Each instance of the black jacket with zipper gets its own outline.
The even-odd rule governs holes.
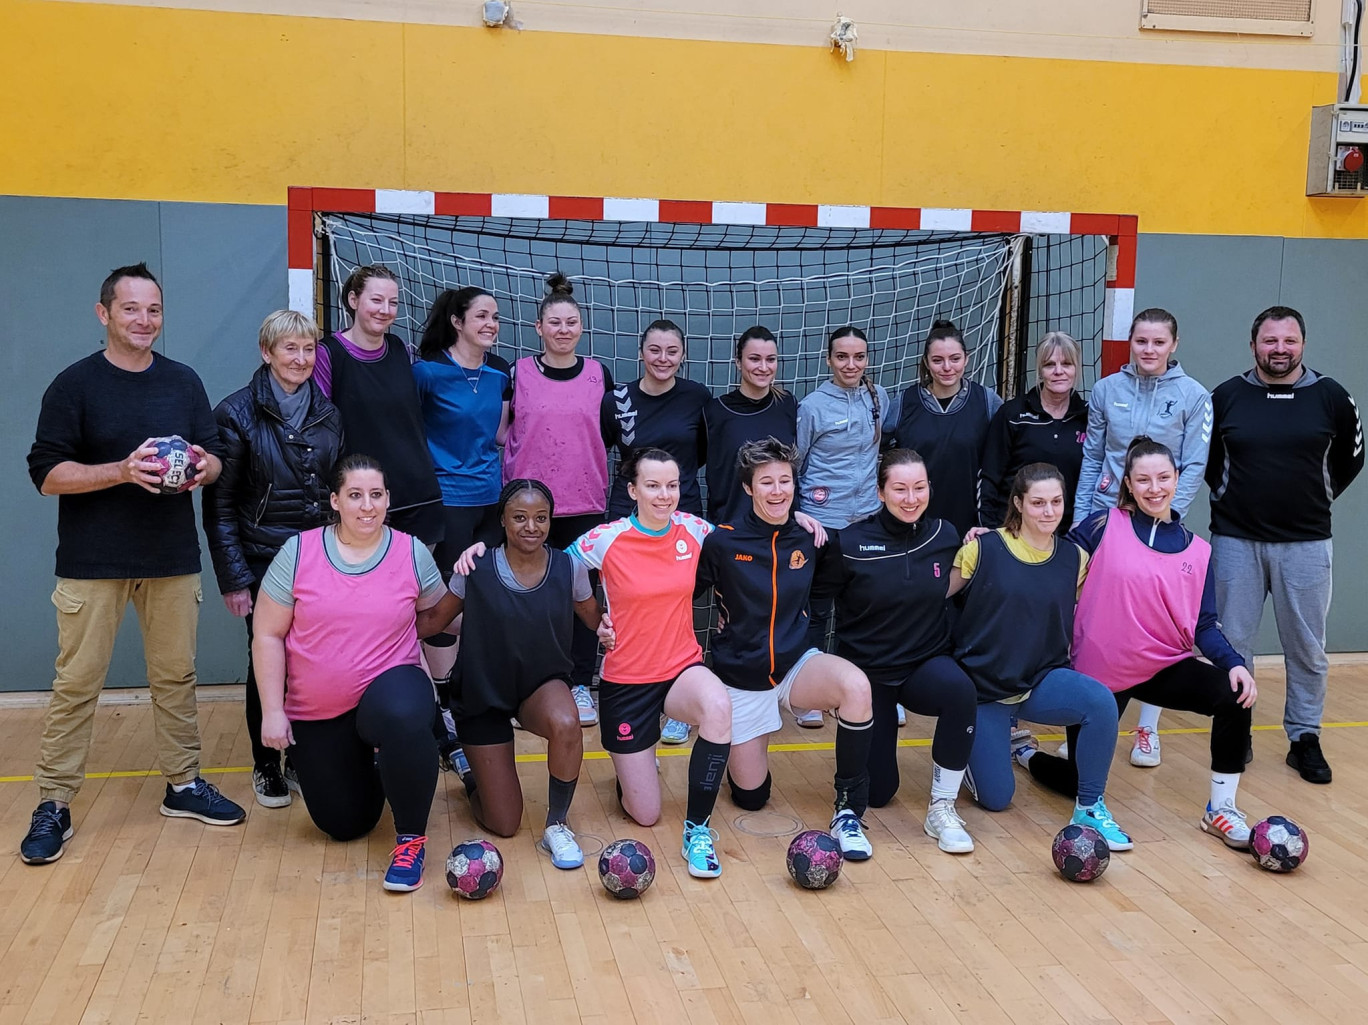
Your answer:
[[[204,493],[202,516],[220,592],[225,594],[255,585],[283,543],[292,535],[327,523],[331,515],[328,479],[341,450],[342,429],[339,411],[311,379],[305,385],[310,391],[309,408],[302,427],[296,431],[283,418],[271,387],[269,367],[262,365],[247,386],[226,397],[214,410],[225,454],[221,476]]]
[[[950,522],[932,518],[904,524],[882,507],[875,515],[831,533],[826,547],[820,552],[813,598],[835,598],[837,654],[855,663],[875,682],[898,684],[924,661],[951,651],[951,624],[946,593],[953,561],[961,542]]]
[[[808,647],[808,603],[815,566],[813,538],[790,517],[782,526],[762,521],[751,508],[743,512],[733,523],[721,524],[703,543],[696,579],[696,594],[714,587],[724,622],[712,643],[713,670],[725,684],[741,690],[764,691],[778,685]]]
[[[1073,520],[1074,500],[1081,470],[1089,411],[1087,402],[1076,392],[1072,392],[1066,413],[1057,419],[1045,410],[1040,398],[1040,387],[1036,386],[1026,393],[1007,401],[997,412],[990,423],[983,455],[979,491],[979,525],[993,529],[1002,525],[1013,480],[1020,468],[1037,461],[1055,465],[1065,478],[1065,510],[1058,533],[1066,533]]]

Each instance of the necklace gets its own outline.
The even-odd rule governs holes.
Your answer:
[[[464,378],[474,394],[478,394],[478,388],[485,365],[483,357],[479,366],[475,371],[473,377],[465,366],[461,364],[452,351],[448,349],[448,354],[453,364],[460,369]]]

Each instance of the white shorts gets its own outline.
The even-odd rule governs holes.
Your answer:
[[[798,716],[808,710],[796,708],[790,702],[791,689],[800,672],[813,657],[821,653],[818,648],[810,648],[801,655],[777,686],[764,691],[741,690],[730,686],[726,688],[732,707],[732,745],[736,746],[758,737],[778,731],[782,726],[781,707]]]

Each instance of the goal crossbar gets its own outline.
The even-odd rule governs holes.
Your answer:
[[[1107,241],[1105,293],[1099,370],[1102,375],[1116,371],[1127,359],[1127,338],[1134,305],[1138,219],[1135,215],[1022,210],[996,210],[682,200],[394,190],[291,187],[288,196],[288,283],[290,308],[313,315],[319,308],[316,226],[318,216],[329,213],[413,216],[511,218],[557,221],[639,222],[646,224],[730,225],[781,228],[812,228],[1104,236]]]

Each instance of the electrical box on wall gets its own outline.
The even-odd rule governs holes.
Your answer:
[[[1306,195],[1311,196],[1336,196],[1359,197],[1368,196],[1368,105],[1335,104],[1313,107],[1312,112]]]

